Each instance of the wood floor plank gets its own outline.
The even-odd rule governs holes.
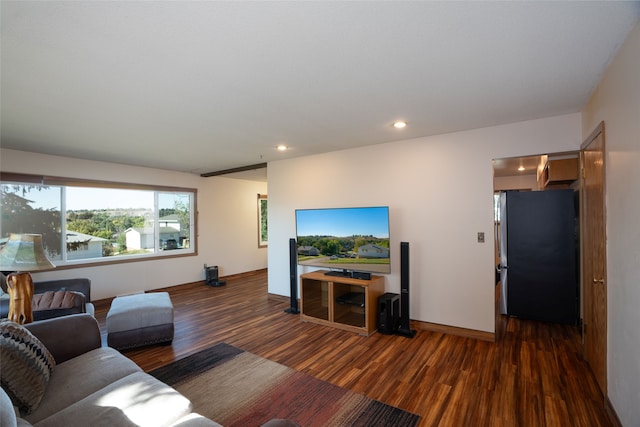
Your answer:
[[[611,426],[593,375],[582,358],[579,329],[571,326],[529,321],[498,316],[496,343],[421,330],[412,338],[377,333],[367,337],[321,325],[300,321],[299,316],[285,313],[286,299],[268,297],[266,270],[227,278],[227,286],[215,288],[196,283],[167,288],[175,308],[175,336],[172,345],[140,348],[124,353],[147,371],[162,366],[220,342],[224,342],[372,398],[421,415],[421,426]],[[106,316],[111,300],[95,301],[97,319],[106,343]]]

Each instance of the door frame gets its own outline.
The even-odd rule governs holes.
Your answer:
[[[607,344],[608,336],[607,313],[607,270],[606,225],[606,153],[605,126],[601,121],[581,145],[580,150],[580,228],[581,284],[582,305],[581,310],[583,314],[582,331],[582,350],[584,358],[592,369],[603,397],[606,401],[608,392],[607,377]],[[601,135],[602,141],[602,206],[597,206],[601,208],[602,222],[602,236],[604,241],[600,243],[603,249],[603,273],[604,307],[599,308],[604,312],[601,320],[605,323],[601,327],[605,335],[601,345],[605,348],[598,348],[602,358],[603,369],[594,369],[587,352],[588,338],[587,328],[593,331],[594,327],[590,323],[589,313],[593,299],[593,289],[595,278],[587,270],[588,266],[593,264],[586,245],[591,237],[587,223],[587,205],[588,201],[585,195],[586,190],[585,179],[585,153],[590,145]],[[599,370],[602,376],[598,378]]]

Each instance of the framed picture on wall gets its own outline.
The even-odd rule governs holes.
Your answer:
[[[258,247],[260,248],[267,247],[268,243],[268,227],[267,216],[268,212],[267,207],[267,195],[263,194],[257,194],[258,208]]]

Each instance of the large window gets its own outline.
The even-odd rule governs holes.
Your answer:
[[[76,180],[25,175],[2,174],[1,191],[0,245],[7,241],[10,233],[29,233],[42,234],[45,248],[50,258],[57,266],[90,263],[143,259],[151,257],[195,254],[195,215],[196,190],[188,189]]]

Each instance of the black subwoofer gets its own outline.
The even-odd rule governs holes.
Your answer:
[[[386,293],[378,298],[378,332],[385,334],[395,334],[398,328],[400,319],[400,295],[393,293]]]

